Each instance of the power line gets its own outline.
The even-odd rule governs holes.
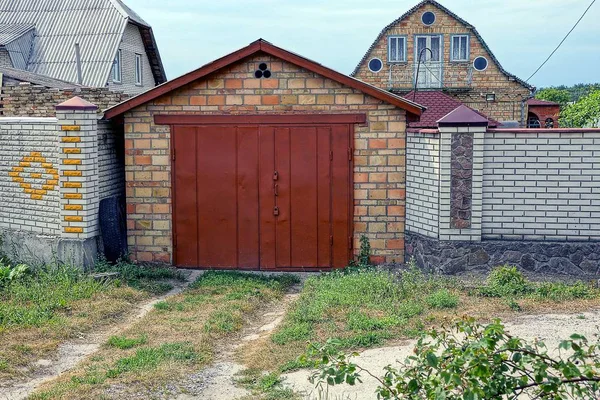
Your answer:
[[[540,66],[526,81],[527,82],[534,76],[539,72],[539,71],[551,58],[566,40],[578,25],[596,1],[597,0],[593,0],[589,6],[587,8],[579,19],[572,28],[566,35],[554,50],[548,57]]]

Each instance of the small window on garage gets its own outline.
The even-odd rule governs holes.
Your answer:
[[[113,63],[112,80],[116,83],[120,83],[122,80],[122,51],[119,49],[117,52],[115,59]]]
[[[451,61],[457,61],[461,62],[468,61],[469,57],[469,35],[453,35],[451,42]]]
[[[143,82],[142,81],[142,55],[140,54],[135,54],[135,84],[139,86],[142,86]]]
[[[388,58],[389,62],[406,62],[406,37],[402,36],[391,36],[388,40]]]

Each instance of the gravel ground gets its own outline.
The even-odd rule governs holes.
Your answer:
[[[557,314],[523,315],[504,322],[508,332],[513,335],[532,340],[537,338],[544,341],[551,355],[561,340],[568,339],[571,334],[576,333],[582,334],[589,339],[597,338],[600,333],[600,310],[592,311],[574,314]],[[379,382],[364,373],[362,377],[363,383],[355,386],[342,385],[333,387],[316,388],[308,381],[311,371],[304,370],[284,375],[286,384],[301,395],[307,400],[364,400],[377,398],[375,392]],[[391,364],[395,364],[397,360],[403,360],[412,353],[416,341],[408,341],[396,346],[366,350],[352,361],[378,376],[382,375],[384,367]]]

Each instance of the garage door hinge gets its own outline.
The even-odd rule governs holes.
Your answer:
[[[353,152],[353,150],[350,146],[348,149],[348,160],[352,160]]]
[[[330,244],[332,247],[334,243],[333,239],[333,236],[330,236]]]
[[[353,249],[353,239],[352,237],[348,237],[348,243],[349,249]]]
[[[330,160],[333,160],[333,151],[330,151]]]
[[[175,161],[176,157],[176,152],[174,148],[172,151],[172,161]]]

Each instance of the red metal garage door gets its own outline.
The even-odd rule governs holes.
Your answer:
[[[352,237],[351,142],[353,126],[349,124],[319,125],[222,125],[172,126],[174,202],[174,261],[176,265],[188,267],[257,269],[268,270],[323,269],[346,266],[351,256]]]

